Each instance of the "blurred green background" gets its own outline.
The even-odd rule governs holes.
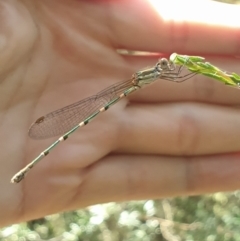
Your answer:
[[[81,240],[88,241],[119,241],[123,240],[134,241],[224,241],[240,241],[240,191],[229,193],[218,193],[211,195],[206,195],[190,197],[183,197],[168,199],[125,202],[120,204],[112,203],[101,205],[97,205],[81,210],[52,215],[36,220],[24,223],[14,225],[0,229],[0,241],[37,241],[41,240],[62,241],[60,240],[73,241]],[[224,2],[234,4],[240,4],[240,0],[219,0],[219,2]]]
[[[0,240],[9,241],[42,240],[59,241],[63,240],[70,241],[84,240],[85,241],[186,241],[240,241],[240,192],[233,193],[217,193],[212,195],[156,200],[152,200],[133,202],[127,202],[118,204],[114,203],[93,206],[86,209],[47,216],[47,217],[29,222],[11,226],[4,228],[0,231]]]

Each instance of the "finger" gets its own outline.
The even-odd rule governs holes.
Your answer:
[[[240,141],[239,143],[240,130],[239,126],[240,112],[238,108],[223,107],[215,105],[199,104],[195,103],[169,103],[171,104],[153,105],[144,105],[142,104],[130,106],[127,110],[126,118],[120,120],[121,130],[118,137],[118,146],[117,150],[122,152],[137,153],[159,154],[172,155],[197,155],[214,154],[240,151]]]
[[[110,4],[110,11],[112,18],[108,23],[113,34],[113,41],[117,48],[124,48],[132,50],[139,50],[155,52],[180,52],[191,53],[195,52],[218,54],[231,54],[236,55],[240,52],[238,23],[240,22],[239,7],[207,1],[191,1],[187,0],[181,1],[175,0],[165,1],[153,0],[149,1],[139,0],[133,1],[112,1]]]
[[[22,8],[21,3],[17,2],[10,2],[0,1],[0,53],[0,57],[1,69],[0,67],[1,83],[8,73],[10,70],[19,68],[24,61],[23,61],[32,49],[36,39],[37,33],[35,24],[32,20],[30,16],[28,11],[24,8]],[[16,52],[18,53],[16,56]]]
[[[193,158],[186,158],[136,155],[132,156],[126,155],[115,155],[109,156],[103,159],[84,170],[74,169],[70,170],[68,169],[61,173],[48,175],[39,182],[27,182],[21,190],[24,192],[14,199],[19,202],[14,215],[13,220],[23,221],[33,219],[56,212],[70,210],[85,207],[90,205],[113,201],[121,201],[143,199],[149,199],[178,196],[181,195],[194,195],[222,191],[227,191],[239,189],[240,183],[239,175],[240,167],[239,154],[229,154],[229,155],[197,157]],[[9,215],[6,224],[11,223]]]
[[[240,90],[237,88],[230,87],[223,84],[223,83],[205,76],[198,74],[185,81],[180,83],[176,83],[172,81],[168,81],[161,79],[158,80],[151,85],[147,86],[147,88],[142,89],[133,95],[129,96],[130,100],[140,102],[161,102],[184,101],[198,101],[210,103],[229,105],[240,105]],[[168,57],[163,55],[159,56],[154,55],[150,56],[124,56],[123,57],[128,66],[132,66],[132,72],[143,69],[147,67],[153,66],[157,63],[158,59],[164,57]],[[206,56],[206,61],[211,63],[221,69],[230,73],[234,72],[240,74],[239,70],[240,62],[240,58],[228,58],[212,57]],[[130,70],[129,75],[130,77]]]
[[[111,156],[97,163],[89,169],[82,186],[79,189],[71,208],[113,201],[121,201],[143,199],[149,199],[170,197],[184,195],[195,195],[223,191],[227,191],[239,189],[240,185],[239,173],[240,169],[240,164],[239,153],[219,156],[209,156],[190,158],[164,157],[154,156]]]

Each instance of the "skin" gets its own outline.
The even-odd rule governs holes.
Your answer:
[[[203,56],[215,65],[239,74],[240,59],[236,57],[240,53],[239,30],[236,25],[239,9],[235,6],[225,5],[203,1],[200,6],[207,11],[214,8],[214,24],[199,14],[200,10],[189,3],[185,6],[192,15],[181,14],[181,18],[166,17],[163,13],[171,12],[164,4],[159,8],[147,1],[139,0],[114,1],[16,0],[8,1],[0,0],[0,144],[1,150],[0,167],[0,225],[2,226],[33,219],[54,213],[81,208],[94,204],[108,202],[160,198],[235,190],[240,188],[240,127],[240,91],[199,75],[180,84],[162,80],[130,96],[119,103],[73,135],[35,167],[22,182],[16,185],[10,184],[10,178],[57,138],[38,141],[31,140],[27,134],[30,124],[42,115],[92,95],[114,83],[130,78],[133,73],[142,68],[154,65],[159,57],[168,56],[173,52]],[[119,55],[115,49],[124,49],[163,53],[162,55],[136,56]],[[234,15],[234,22],[222,22],[222,12],[227,21]],[[181,1],[183,10],[187,1]]]

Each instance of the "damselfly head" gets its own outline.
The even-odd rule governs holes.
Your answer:
[[[168,70],[170,66],[169,65],[169,61],[165,58],[161,58],[159,61],[159,66],[161,69],[162,70]]]
[[[169,59],[163,58],[161,58],[157,63],[156,67],[159,72],[164,73],[162,72],[167,72],[175,70],[175,66],[173,62],[168,60]]]
[[[169,71],[171,67],[170,66],[168,59],[164,58],[160,58],[162,59],[159,59],[156,65],[156,67],[159,72],[162,72]]]

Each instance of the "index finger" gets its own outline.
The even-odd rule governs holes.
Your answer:
[[[111,23],[109,23],[113,36],[113,42],[116,48],[120,48],[143,51],[173,53],[171,52],[187,53],[191,53],[235,55],[239,54],[240,50],[240,33],[239,28],[240,16],[239,14],[240,6],[219,3],[210,1],[172,0],[165,1],[159,0],[134,0],[132,1],[112,1],[110,4]]]

